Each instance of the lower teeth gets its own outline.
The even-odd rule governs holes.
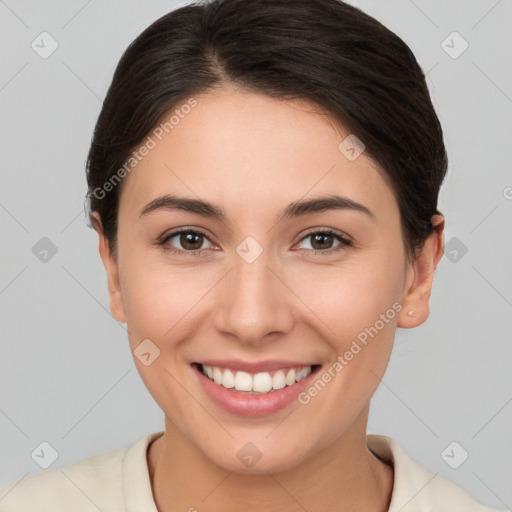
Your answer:
[[[234,388],[228,388],[232,391],[235,391],[239,393],[252,394],[260,394],[260,395],[264,394],[268,394],[273,392],[277,390],[271,389],[270,391],[266,392],[248,391],[240,391],[233,387]],[[222,385],[221,387],[223,387]],[[228,389],[227,387],[226,389]]]

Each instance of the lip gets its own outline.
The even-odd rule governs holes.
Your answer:
[[[249,362],[236,359],[225,360],[215,359],[210,360],[205,360],[195,362],[199,364],[218,367],[224,369],[229,369],[235,372],[238,371],[244,371],[248,373],[254,374],[262,372],[270,372],[281,369],[288,369],[305,367],[310,366],[315,366],[315,363],[309,362],[299,362],[287,360],[271,360],[255,362]]]
[[[320,369],[321,365],[315,365],[311,373],[305,378],[291,386],[287,386],[281,389],[265,394],[253,394],[235,391],[216,384],[202,373],[198,363],[193,363],[191,367],[196,375],[205,394],[218,406],[230,413],[239,416],[250,418],[262,417],[279,411],[287,406],[297,399],[298,395],[307,388]],[[213,364],[213,366],[222,366],[219,364]],[[290,367],[295,367],[295,363]]]

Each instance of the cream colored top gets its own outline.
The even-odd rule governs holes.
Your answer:
[[[157,432],[144,437],[130,447],[90,457],[77,463],[20,480],[0,488],[0,512],[111,512],[158,512],[153,498],[147,463],[147,450],[151,441],[164,433]],[[435,476],[409,457],[393,439],[387,436],[367,435],[367,444],[370,450],[383,460],[391,464],[394,469],[394,482],[389,512],[496,512],[496,510],[481,505],[462,489],[445,479]]]

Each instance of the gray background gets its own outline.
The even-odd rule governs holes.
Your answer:
[[[115,66],[124,48],[152,21],[186,1],[32,1],[0,0],[1,67],[0,71],[1,137],[0,219],[2,232],[0,279],[1,344],[0,485],[44,471],[30,455],[45,440],[59,453],[50,469],[56,469],[92,455],[128,446],[147,434],[164,428],[163,415],[144,387],[130,355],[125,326],[115,321],[109,311],[105,274],[97,250],[97,235],[86,226],[82,203],[86,192],[84,165],[93,127]],[[429,322],[413,330],[399,330],[390,366],[373,400],[369,432],[393,436],[411,456],[433,472],[450,479],[483,503],[500,508],[511,508],[512,390],[510,379],[512,311],[512,202],[511,147],[512,136],[511,37],[512,4],[510,0],[453,1],[399,0],[361,0],[354,3],[392,29],[408,43],[427,74],[433,100],[445,131],[450,163],[448,176],[441,192],[440,208],[447,218],[446,240],[449,250],[439,265],[434,284]],[[60,46],[45,60],[30,45],[46,30]],[[452,464],[461,458],[463,448],[470,457],[455,470],[440,455],[453,440],[460,444],[450,453]],[[43,261],[36,245],[45,236],[58,248]],[[465,52],[453,59],[465,44],[456,36],[446,39],[455,30],[470,44]]]

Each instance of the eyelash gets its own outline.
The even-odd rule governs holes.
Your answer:
[[[205,232],[199,229],[180,229],[166,235],[157,243],[166,250],[174,254],[189,256],[196,256],[200,255],[208,249],[203,249],[187,251],[175,248],[169,245],[168,241],[178,235],[185,234],[191,234],[201,235],[211,242]],[[328,255],[353,246],[353,242],[351,240],[328,228],[323,229],[316,229],[309,232],[304,235],[299,242],[299,243],[315,234],[331,235],[341,243],[333,249],[319,250],[313,250],[315,255]]]

